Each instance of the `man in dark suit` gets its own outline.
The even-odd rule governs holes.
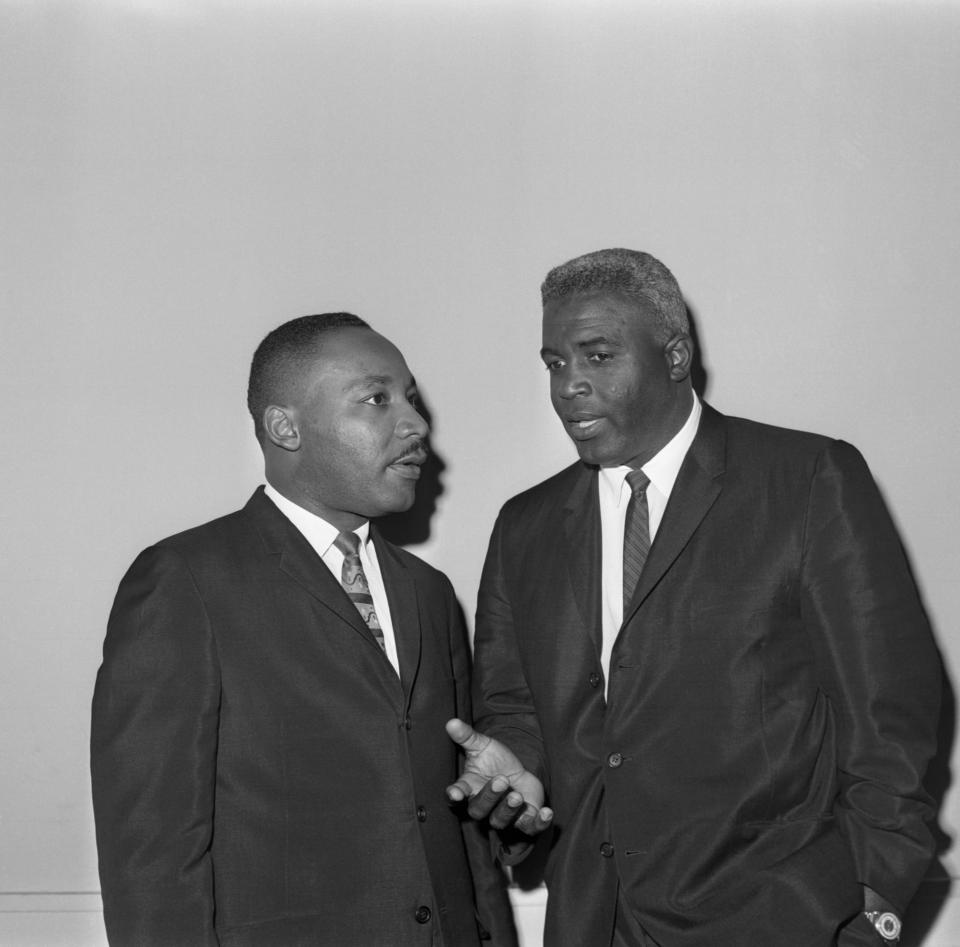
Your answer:
[[[411,507],[429,428],[417,408],[416,385],[398,349],[355,316],[338,313],[294,319],[268,334],[253,356],[248,401],[264,456],[267,481],[238,512],[167,539],[141,553],[123,579],[111,615],[93,702],[92,777],[105,920],[110,943],[121,947],[220,945],[239,947],[456,947],[517,943],[502,877],[476,824],[458,819],[443,794],[458,772],[457,750],[444,735],[444,721],[469,709],[469,649],[452,588],[444,575],[381,537],[369,520]]]
[[[553,404],[581,461],[506,503],[495,526],[482,578],[477,616],[474,714],[478,731],[452,720],[448,732],[469,751],[465,773],[447,792],[453,801],[470,797],[470,814],[533,835],[554,823],[547,868],[547,947],[818,947],[894,943],[906,907],[932,856],[931,803],[920,782],[934,747],[940,677],[937,654],[898,537],[863,458],[846,442],[723,416],[698,400],[689,381],[693,351],[686,309],[673,275],[649,254],[608,249],[577,258],[551,271],[543,285],[543,360],[550,373]]]

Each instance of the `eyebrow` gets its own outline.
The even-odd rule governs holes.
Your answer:
[[[574,342],[576,348],[581,349],[588,348],[599,344],[614,345],[622,345],[622,340],[618,338],[605,335],[601,335]],[[540,356],[548,354],[559,354],[550,348],[546,346],[540,349]]]
[[[394,377],[387,375],[367,375],[350,383],[345,390],[356,390],[378,385],[389,387],[394,381]],[[417,390],[417,383],[412,377],[410,382],[407,386],[405,390]]]
[[[368,375],[348,383],[347,390],[351,390],[365,388],[374,385],[380,385],[387,386],[391,384],[393,380],[391,376],[383,375]]]

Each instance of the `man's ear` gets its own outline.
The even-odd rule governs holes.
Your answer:
[[[689,377],[692,367],[694,349],[692,340],[689,335],[679,334],[672,337],[665,347],[664,352],[669,368],[671,380],[678,382],[685,380]]]
[[[295,451],[299,449],[301,444],[295,409],[270,404],[264,411],[264,429],[266,439],[276,446],[287,451]]]

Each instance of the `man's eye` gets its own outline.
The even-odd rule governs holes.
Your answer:
[[[366,403],[379,406],[386,403],[386,396],[382,393],[376,393],[363,400],[363,403]]]
[[[590,361],[602,363],[610,360],[614,357],[611,353],[605,352],[592,352],[587,356]]]
[[[545,367],[548,372],[552,374],[558,372],[565,364],[563,360],[559,359],[549,361],[545,362]]]

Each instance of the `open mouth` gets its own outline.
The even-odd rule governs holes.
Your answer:
[[[575,439],[585,439],[592,436],[597,433],[603,421],[603,418],[593,416],[575,415],[567,419],[566,424],[571,436]]]

